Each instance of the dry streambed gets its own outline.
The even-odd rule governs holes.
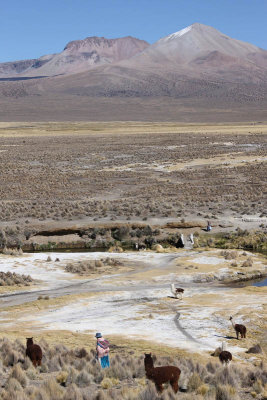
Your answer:
[[[56,331],[66,331],[92,335],[96,331],[102,331],[108,336],[127,339],[144,340],[193,352],[209,352],[225,341],[235,357],[245,359],[250,357],[244,352],[249,346],[262,341],[265,324],[266,287],[227,287],[222,283],[265,273],[266,266],[264,258],[243,251],[223,252],[218,250],[208,251],[184,251],[162,254],[150,252],[112,254],[94,253],[50,253],[51,261],[47,261],[48,254],[42,253],[30,254],[16,257],[0,255],[1,270],[29,274],[38,281],[38,285],[26,291],[9,294],[5,294],[0,297],[2,330],[13,334],[16,330],[22,336],[28,332],[45,337],[47,332]],[[234,316],[236,321],[245,323],[248,328],[248,339],[236,342],[234,331],[229,322],[230,315]],[[173,282],[185,288],[184,300],[177,300],[172,297],[169,285]],[[75,268],[81,264],[87,266],[94,266],[81,275]],[[107,257],[115,264],[112,270],[106,261]],[[66,271],[67,264],[75,267],[72,273]],[[37,300],[39,296],[46,296],[47,300]]]

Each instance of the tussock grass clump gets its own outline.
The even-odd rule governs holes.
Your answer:
[[[20,274],[9,272],[11,271],[6,272],[6,273],[1,271],[0,274],[0,286],[30,286],[30,284],[34,282],[33,278],[29,275]]]
[[[107,267],[111,267],[113,268],[124,264],[119,260],[109,257],[103,259],[99,260],[86,260],[75,262],[69,263],[65,266],[65,270],[68,272],[83,275],[89,274],[97,272],[102,272],[100,271]]]
[[[23,252],[21,248],[18,249],[14,248],[16,249],[4,247],[2,251],[3,254],[8,255],[14,256],[18,256],[23,254]]]
[[[3,365],[7,367],[13,366],[19,362],[19,361],[24,360],[24,349],[21,345],[19,341],[18,341],[14,343],[10,342],[7,338],[3,338],[0,342],[0,354],[2,361]]]
[[[252,257],[248,257],[247,260],[244,261],[241,266],[244,267],[252,267],[253,265],[253,261]]]
[[[228,368],[220,367],[216,372],[214,376],[213,383],[215,384],[230,385],[233,387],[238,387],[238,385],[240,380],[238,371],[233,368]],[[242,374],[242,371],[239,372]]]
[[[197,389],[196,392],[201,395],[204,396],[208,393],[209,389],[209,386],[205,384],[201,384]]]
[[[22,387],[26,387],[27,385],[28,380],[26,375],[24,371],[22,369],[20,365],[21,364],[16,364],[11,371],[9,378],[10,379],[14,378],[15,379],[19,382]]]
[[[82,370],[77,376],[75,384],[80,387],[84,387],[88,386],[94,382],[93,376],[86,371],[87,370]]]
[[[63,397],[63,400],[83,400],[84,398],[78,387],[73,383],[70,385],[69,385]]]
[[[32,364],[29,358],[27,357],[24,364],[22,365],[25,367],[26,371],[26,375],[28,379],[32,380],[36,380],[40,379],[40,375],[38,370],[35,368],[33,368]],[[26,367],[25,365],[26,361],[29,362],[30,365]]]
[[[237,394],[235,388],[231,386],[224,386],[220,385],[216,387],[216,400],[239,400],[240,398]]]
[[[39,295],[37,299],[38,300],[49,300],[49,296],[45,296]]]
[[[118,385],[120,381],[118,380],[120,379],[112,378],[105,377],[102,381],[101,383],[101,387],[104,389],[109,389],[113,387],[114,386]]]
[[[12,378],[12,376],[8,381],[6,387],[7,391],[11,393],[14,392],[22,392],[23,390],[23,388],[20,383],[16,378]]]
[[[96,393],[94,400],[110,400],[110,398],[109,394],[104,391],[105,390],[102,390],[98,391],[98,393]]]
[[[188,381],[187,387],[190,392],[196,391],[203,383],[198,373],[193,373],[195,374],[191,375]]]
[[[142,400],[147,400],[156,399],[158,398],[158,394],[156,390],[155,385],[151,382],[149,381],[147,386],[139,395],[139,399]]]
[[[51,377],[42,384],[41,387],[48,396],[49,399],[52,400],[61,400],[64,394],[64,389],[59,385],[55,379]]]
[[[262,393],[264,389],[262,383],[263,382],[259,379],[257,379],[255,383],[253,385],[253,390],[258,394]]]
[[[225,250],[221,252],[221,255],[227,260],[232,260],[237,258],[238,256],[238,252],[234,250],[232,251],[227,251]]]
[[[57,374],[56,379],[57,382],[61,385],[65,384],[68,377],[68,372],[66,371],[61,371],[59,372],[61,373]]]

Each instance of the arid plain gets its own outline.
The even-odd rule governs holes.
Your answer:
[[[232,219],[248,215],[257,222],[267,214],[264,202],[266,167],[266,136],[267,128],[266,124],[204,126],[146,123],[63,123],[37,124],[0,123],[1,148],[1,185],[0,189],[1,203],[1,223],[19,222],[18,227],[27,220],[27,225],[36,222],[40,223],[58,221],[57,223],[80,220],[91,221],[130,220],[128,221],[157,220],[161,223],[169,219],[200,217],[204,219]]]

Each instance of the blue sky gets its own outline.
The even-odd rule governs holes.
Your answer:
[[[195,22],[210,25],[234,38],[249,42],[263,48],[267,49],[267,26],[266,22],[267,10],[267,0],[98,0],[0,0],[0,62],[31,58],[37,58],[43,55],[62,51],[67,42],[89,36],[104,36],[110,38],[120,37],[129,35],[144,39],[151,43],[169,34],[177,31]]]

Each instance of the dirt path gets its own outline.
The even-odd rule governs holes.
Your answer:
[[[174,322],[176,326],[179,331],[180,332],[189,340],[195,343],[198,343],[203,345],[203,343],[198,340],[197,340],[184,329],[181,325],[179,319],[181,315],[181,313],[180,312],[176,312],[176,314],[174,318]]]

